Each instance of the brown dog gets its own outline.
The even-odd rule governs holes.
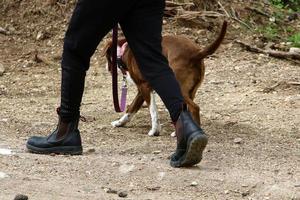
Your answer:
[[[218,49],[225,36],[228,22],[224,21],[220,32],[216,40],[204,49],[200,49],[193,41],[181,36],[164,36],[162,41],[163,53],[168,60],[170,66],[174,72],[177,80],[179,82],[184,99],[188,106],[188,108],[192,115],[194,120],[200,125],[200,117],[199,113],[200,109],[198,105],[193,102],[196,93],[204,78],[205,71],[204,58],[214,53]],[[139,111],[145,100],[150,109],[150,112],[152,120],[152,127],[148,134],[149,136],[158,135],[161,129],[158,117],[154,94],[153,90],[147,81],[145,81],[140,71],[133,54],[129,47],[124,48],[124,53],[122,57],[122,61],[127,68],[130,76],[138,88],[138,92],[134,100],[127,108],[126,113],[123,117],[116,121],[112,122],[113,126],[118,127],[123,126],[132,119],[133,115]],[[104,48],[104,56],[105,54],[108,62],[108,68],[111,69],[111,49],[112,43],[110,40]],[[126,41],[124,38],[118,42],[120,49]]]

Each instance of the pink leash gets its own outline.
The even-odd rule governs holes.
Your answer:
[[[118,64],[117,60],[118,52],[118,26],[115,26],[113,29],[112,44],[112,81],[113,99],[114,107],[116,112],[122,112],[125,110],[126,106],[127,88],[127,84],[126,77],[127,76],[123,75],[123,81],[121,93],[121,101],[119,105],[118,86]]]

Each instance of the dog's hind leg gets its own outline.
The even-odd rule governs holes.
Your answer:
[[[155,98],[155,92],[152,91],[150,94],[150,112],[152,124],[151,130],[148,133],[149,136],[158,136],[160,134],[161,128],[161,124],[160,124],[158,112],[156,103]]]
[[[138,92],[136,96],[132,102],[128,107],[125,114],[118,120],[112,122],[111,125],[114,127],[121,127],[123,126],[131,120],[135,114],[136,114],[143,104],[144,100],[143,96],[141,92]]]
[[[200,108],[197,104],[193,102],[191,98],[185,96],[184,99],[185,101],[188,106],[188,110],[191,112],[192,116],[196,123],[198,123],[199,127],[201,123],[200,122]]]

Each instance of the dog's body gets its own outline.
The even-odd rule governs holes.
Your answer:
[[[225,35],[227,26],[227,22],[224,22],[220,33],[215,41],[204,49],[200,49],[193,41],[181,36],[164,36],[162,41],[163,53],[169,62],[170,66],[174,72],[176,78],[180,85],[183,96],[188,108],[192,115],[194,120],[200,125],[200,117],[199,113],[200,109],[198,105],[193,102],[198,88],[199,88],[204,78],[205,71],[204,58],[214,53],[220,45]],[[122,59],[123,62],[127,67],[129,74],[136,85],[138,89],[138,93],[132,103],[128,107],[124,116],[116,121],[112,122],[113,126],[118,127],[123,126],[132,119],[133,115],[140,109],[144,101],[150,106],[150,112],[152,120],[152,127],[148,134],[151,136],[155,135],[159,135],[161,128],[159,121],[157,109],[155,101],[155,96],[151,87],[147,81],[143,77],[140,71],[132,52],[129,47],[126,47],[123,54]],[[107,44],[104,50],[107,58],[109,64],[111,57],[109,49],[111,48],[111,42]],[[127,41],[123,39],[119,41],[119,45],[121,46]]]

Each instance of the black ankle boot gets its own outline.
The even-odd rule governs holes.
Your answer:
[[[28,150],[31,152],[35,153],[48,154],[54,153],[61,154],[65,154],[78,155],[82,154],[82,149],[80,133],[78,129],[78,123],[79,119],[69,122],[64,122],[60,119],[57,128],[48,136],[44,137],[34,136],[29,138],[26,145]]]
[[[170,165],[173,167],[187,167],[192,166],[200,162],[202,158],[202,153],[206,146],[208,141],[207,137],[197,123],[194,122],[190,113],[185,108],[181,113],[175,125],[176,129],[177,142],[177,146],[176,151],[171,157]]]

